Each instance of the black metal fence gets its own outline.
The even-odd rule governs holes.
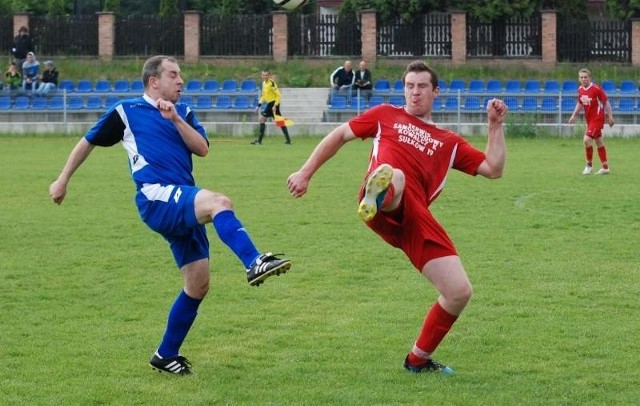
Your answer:
[[[631,21],[602,20],[598,21],[574,21],[559,19],[557,33],[558,40],[557,51],[557,57],[560,62],[584,62],[595,61],[618,62],[631,62]]]
[[[383,23],[378,18],[377,27],[377,56],[416,56],[451,57],[451,15],[447,13],[430,13],[417,18],[411,24],[403,23],[398,19],[391,22]]]
[[[361,21],[357,15],[346,16],[321,14],[303,15],[297,13],[288,15],[288,52],[290,56],[319,57],[357,56],[362,54]],[[631,59],[631,22],[607,20],[587,21],[570,21],[559,18],[557,29],[557,57],[560,62],[583,62],[596,61],[629,63]],[[271,14],[226,16],[216,15],[203,15],[201,21],[201,56],[268,56],[273,54],[273,20]],[[467,58],[541,58],[542,48],[541,15],[537,14],[528,19],[512,19],[487,23],[467,19]],[[451,57],[452,40],[451,27],[451,15],[447,13],[430,13],[420,17],[410,24],[404,24],[399,21],[378,22],[377,43],[377,55],[385,57]],[[180,15],[172,17],[147,16],[141,17],[117,17],[115,24],[115,56],[142,56],[154,54],[184,55],[184,17]],[[94,57],[98,55],[98,16],[93,15],[31,16],[29,25],[36,47],[36,55],[59,56],[66,55]],[[14,35],[12,16],[0,16],[0,49],[8,55]]]
[[[318,14],[306,15],[294,14],[288,20],[288,55],[293,56],[317,56],[322,57],[333,56],[360,55],[362,51],[361,32],[361,26],[360,19],[355,15],[348,16],[338,15],[326,15]]]
[[[82,16],[75,15],[61,16],[32,16],[29,23],[30,33],[35,43],[37,54],[42,54],[50,56],[71,55],[75,56],[86,55],[98,55],[98,16],[95,14]]]
[[[273,20],[271,15],[204,15],[201,20],[201,54],[206,55],[227,55],[250,56],[267,56],[272,54],[272,44]]]
[[[512,57],[516,58],[541,57],[542,39],[542,29],[540,13],[529,18],[515,18],[495,21],[487,23],[469,19],[467,21],[467,57]]]
[[[123,17],[121,16],[115,21],[115,55],[120,56],[145,56],[157,54],[172,55],[184,55],[184,19],[181,15],[167,17],[153,16]]]

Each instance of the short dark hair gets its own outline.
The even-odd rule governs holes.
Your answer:
[[[434,90],[439,84],[439,80],[437,72],[433,68],[423,61],[418,60],[412,62],[408,64],[403,75],[402,80],[404,84],[406,75],[411,72],[429,72],[431,76],[431,82]]]
[[[159,55],[148,58],[145,62],[143,66],[142,75],[142,81],[145,88],[146,88],[151,77],[159,77],[162,73],[162,62],[166,60],[171,61],[169,62],[177,63],[176,59],[172,57],[163,55]]]
[[[22,26],[20,27],[18,32],[20,33],[25,32],[23,33],[28,33],[29,31],[29,30],[27,26]]]

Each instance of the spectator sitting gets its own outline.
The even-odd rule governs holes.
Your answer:
[[[369,69],[367,69],[367,64],[365,61],[361,61],[359,65],[359,69],[355,73],[354,80],[355,90],[360,92],[361,96],[367,97],[371,94],[372,86],[372,78],[371,73]]]
[[[31,90],[35,92],[38,86],[39,68],[39,63],[36,59],[34,52],[29,52],[25,61],[22,66],[23,79],[22,86],[22,90],[26,92],[27,87],[31,87]]]
[[[22,82],[22,78],[18,70],[17,66],[15,62],[11,62],[7,70],[4,75],[3,81],[4,89],[12,91],[20,89]]]
[[[352,69],[352,65],[351,61],[345,61],[343,65],[335,70],[330,76],[330,81],[333,91],[347,91],[351,90],[354,83],[355,78],[354,73]]]
[[[30,36],[28,27],[23,26],[18,30],[18,35],[14,38],[11,50],[15,62],[19,72],[21,73],[22,66],[25,60],[28,53],[34,51],[34,47],[32,37]]]
[[[53,61],[49,60],[44,63],[45,69],[42,74],[40,78],[40,83],[36,91],[37,95],[44,95],[57,88],[58,82],[58,72],[54,65]]]

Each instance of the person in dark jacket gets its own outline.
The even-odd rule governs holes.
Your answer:
[[[36,93],[40,95],[44,95],[56,89],[58,84],[58,72],[54,65],[53,61],[49,60],[44,63],[45,69],[42,74],[40,80]]]
[[[26,59],[28,52],[35,52],[34,47],[33,40],[29,32],[29,27],[23,26],[19,30],[17,36],[15,36],[12,46],[11,51],[17,66],[21,73],[22,66]]]

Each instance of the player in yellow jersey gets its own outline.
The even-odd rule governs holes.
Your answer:
[[[265,134],[266,122],[268,118],[274,119],[275,115],[281,116],[280,108],[281,94],[277,85],[271,77],[270,70],[264,70],[261,75],[263,80],[261,96],[258,102],[256,109],[260,111],[259,124],[259,138],[250,143],[254,145],[262,145],[262,140]],[[286,139],[285,144],[291,144],[291,140],[289,136],[288,129],[286,125],[280,127]]]

